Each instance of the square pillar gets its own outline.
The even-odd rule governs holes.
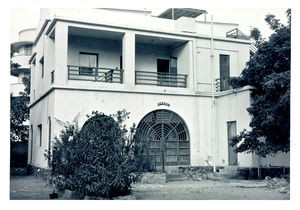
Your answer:
[[[188,41],[188,43],[186,44],[188,55],[188,60],[189,72],[187,80],[187,87],[191,90],[193,90],[195,86],[194,81],[194,57],[195,53],[194,52],[193,43],[192,41]]]
[[[68,50],[68,27],[66,23],[61,22],[57,22],[55,28],[55,38],[54,43],[55,41],[55,47],[54,52],[55,56],[54,60],[55,64],[54,75],[55,73],[55,84],[62,85],[63,85],[67,84],[67,80],[68,80],[67,76],[68,74],[67,70]]]
[[[123,82],[125,85],[125,86],[133,88],[135,84],[135,33],[130,31],[125,33],[123,37],[123,41],[122,44],[123,44],[122,48],[123,62],[123,67],[124,71],[123,76]]]

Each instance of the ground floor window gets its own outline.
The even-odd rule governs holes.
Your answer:
[[[38,127],[38,131],[40,143],[40,147],[42,147],[42,124],[40,124],[36,127]]]

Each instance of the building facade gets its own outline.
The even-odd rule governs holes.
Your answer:
[[[118,110],[126,109],[131,114],[127,124],[137,123],[139,129],[145,132],[140,137],[148,141],[151,152],[152,164],[159,166],[177,166],[181,165],[202,166],[212,165],[217,166],[237,165],[242,166],[257,166],[258,160],[254,154],[235,154],[230,144],[231,138],[244,129],[249,129],[250,117],[246,109],[251,105],[251,86],[232,90],[226,78],[239,75],[245,67],[250,55],[251,41],[242,37],[237,24],[215,23],[195,20],[198,15],[206,15],[205,10],[185,9],[169,9],[157,17],[151,16],[151,11],[143,10],[93,9],[42,9],[40,22],[34,42],[33,52],[30,59],[31,69],[30,130],[28,163],[37,167],[48,168],[47,161],[44,157],[45,150],[50,150],[54,137],[58,136],[63,127],[61,122],[70,122],[76,118],[81,126],[87,121],[86,114],[96,111],[114,115]]]
[[[19,40],[15,42],[11,43],[11,47],[14,52],[11,59],[12,63],[16,63],[20,65],[18,70],[11,70],[10,75],[17,78],[17,80],[10,85],[10,90],[13,94],[13,96],[18,96],[20,91],[24,91],[25,86],[24,85],[22,81],[23,77],[30,77],[30,67],[29,60],[32,53],[33,45],[33,40],[35,36],[35,31],[34,27],[29,29],[25,29],[19,32]]]

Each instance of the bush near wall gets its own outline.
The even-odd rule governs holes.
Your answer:
[[[94,112],[92,114],[80,130],[77,124],[68,124],[61,133],[59,138],[56,138],[53,148],[51,159],[51,169],[52,175],[51,182],[61,191],[70,190],[81,196],[78,197],[91,196],[112,197],[130,194],[131,184],[139,180],[142,169],[139,163],[143,162],[141,153],[134,141],[134,126],[128,131],[123,123],[129,114],[124,110],[112,116],[107,116],[102,113]]]

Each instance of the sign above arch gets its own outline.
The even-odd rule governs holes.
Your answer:
[[[166,106],[170,107],[170,104],[166,102],[160,102],[156,104],[158,105],[156,106]]]

